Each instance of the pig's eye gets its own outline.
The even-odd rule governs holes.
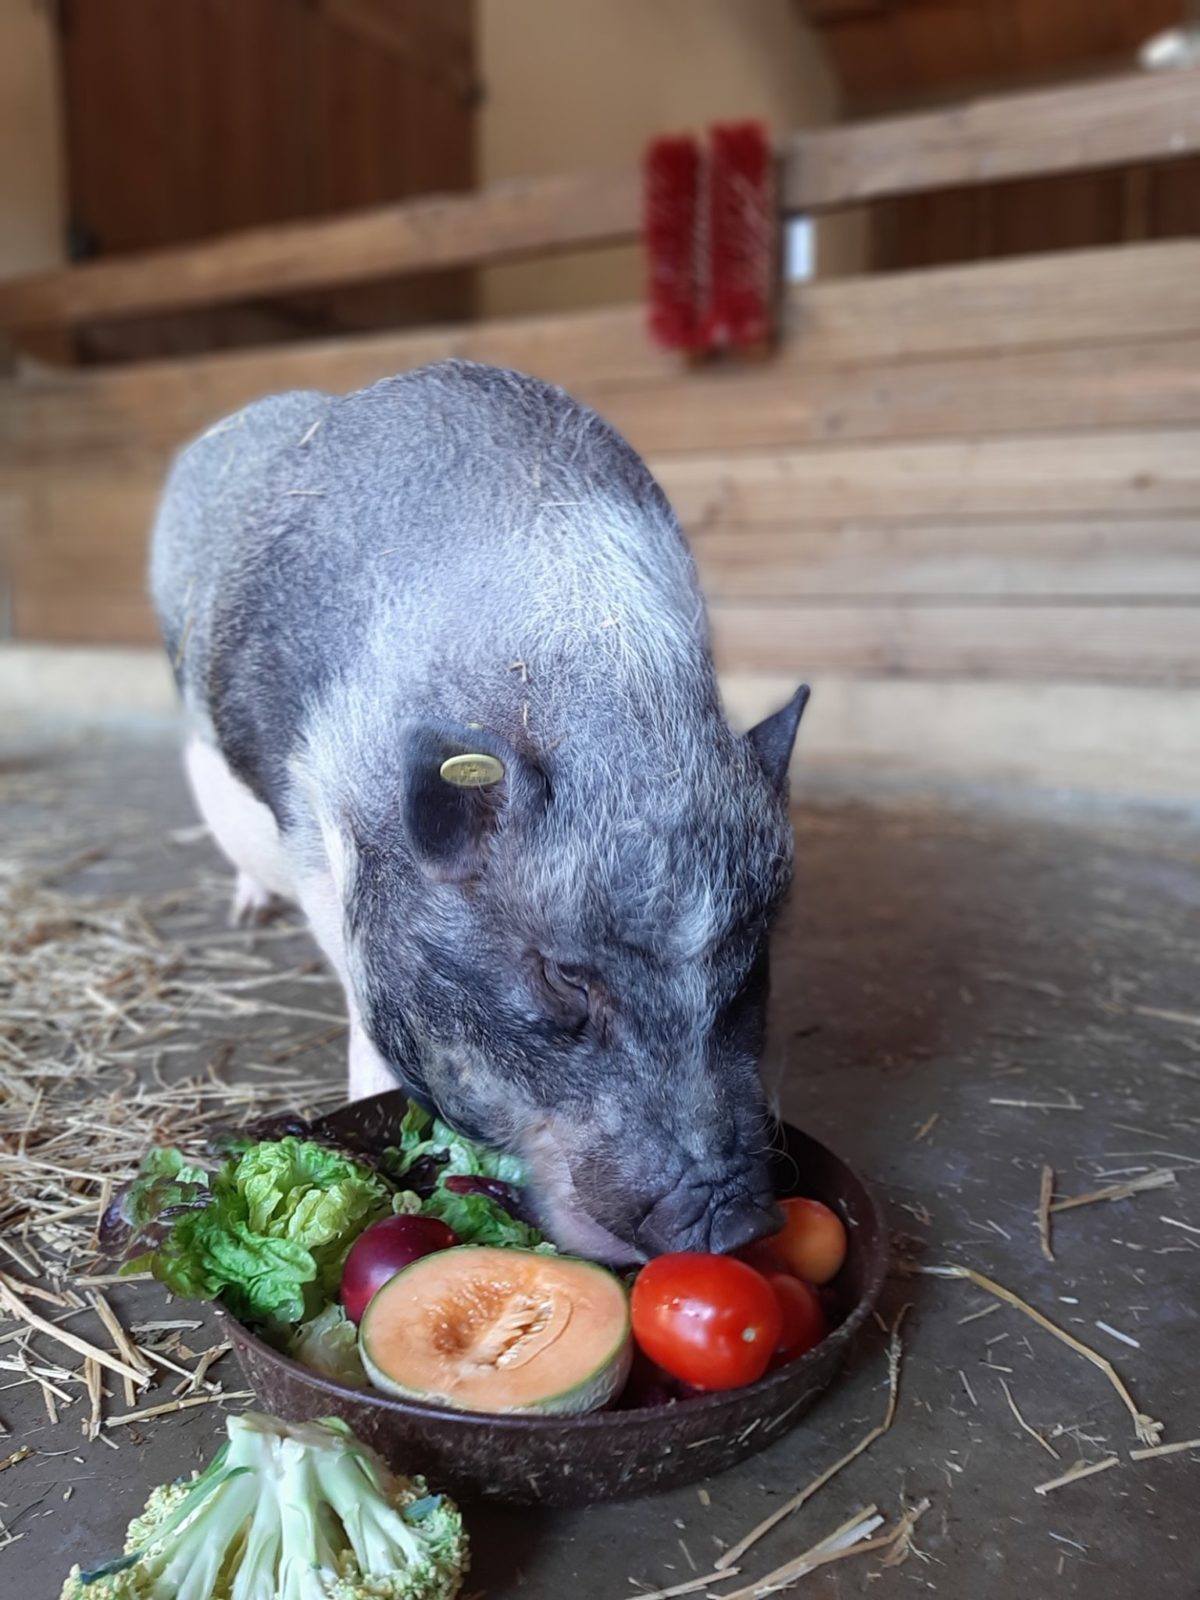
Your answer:
[[[581,1026],[588,1021],[590,1007],[588,977],[581,969],[558,963],[546,956],[537,953],[532,963],[534,985],[543,1006],[557,1020],[569,1026]]]

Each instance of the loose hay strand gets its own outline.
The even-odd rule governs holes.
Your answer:
[[[0,1270],[0,1281],[12,1290],[53,1305],[64,1308],[69,1307],[71,1303],[64,1295],[48,1290],[42,1286],[18,1280]]]
[[[807,1550],[746,1586],[723,1595],[721,1600],[754,1600],[786,1585],[811,1570],[818,1555],[832,1550],[849,1548],[858,1540],[866,1539],[883,1521],[874,1503],[859,1509]]]
[[[1193,1450],[1200,1450],[1200,1437],[1187,1440],[1144,1448],[1129,1450],[1129,1458],[1134,1461],[1141,1461]]]
[[[110,1429],[135,1423],[178,1412],[198,1406],[230,1401],[250,1400],[255,1397],[254,1390],[220,1391],[176,1399],[105,1419],[104,1426]]]
[[[1161,1168],[1131,1179],[1125,1182],[1108,1185],[1099,1189],[1053,1201],[1049,1208],[1052,1214],[1095,1203],[1117,1201],[1129,1198],[1139,1193],[1174,1185],[1177,1181],[1174,1169]]]
[[[91,1290],[89,1297],[117,1352],[125,1361],[142,1372],[142,1385],[146,1384],[152,1375],[150,1366],[127,1334],[106,1298],[97,1290]],[[126,1407],[133,1407],[136,1403],[136,1387],[130,1376],[122,1375]]]
[[[1042,1166],[1039,1199],[1036,1217],[1036,1222],[1042,1255],[1048,1261],[1053,1261],[1054,1257],[1051,1240],[1051,1214],[1055,1177],[1053,1168],[1047,1164]]]
[[[867,1433],[855,1446],[806,1486],[753,1528],[741,1539],[721,1555],[715,1563],[717,1570],[725,1570],[738,1561],[760,1539],[786,1517],[799,1508],[891,1428],[897,1410],[902,1347],[899,1329],[909,1308],[906,1304],[896,1316],[891,1329],[887,1354],[888,1378],[888,1397],[883,1420]]]
[[[1036,1486],[1034,1492],[1043,1496],[1076,1482],[1103,1472],[1120,1464],[1120,1458],[1114,1454],[1097,1462],[1091,1463],[1079,1463],[1058,1477]]]
[[[213,1391],[217,1386],[216,1381],[207,1379],[207,1374],[211,1366],[231,1350],[233,1346],[227,1341],[216,1344],[200,1354],[185,1386],[177,1386],[175,1393],[192,1394],[203,1388]]]
[[[988,1104],[1000,1107],[1019,1109],[1029,1109],[1049,1111],[1083,1111],[1083,1105],[1072,1095],[1062,1101],[1040,1101],[1018,1098],[990,1098]]]
[[[102,1423],[102,1384],[99,1365],[93,1357],[86,1357],[84,1364],[84,1378],[90,1405],[90,1415],[83,1425],[84,1436],[90,1441],[96,1438]]]
[[[0,1303],[17,1319],[26,1323],[36,1331],[111,1370],[119,1375],[127,1376],[139,1384],[144,1382],[145,1375],[142,1370],[107,1352],[75,1334],[48,1321],[32,1310],[4,1283],[0,1283]]]
[[[737,1569],[731,1571],[719,1572],[713,1571],[668,1587],[647,1592],[639,1590],[629,1600],[673,1600],[677,1597],[687,1595],[707,1588],[712,1582],[733,1576]]]
[[[1118,1329],[1105,1321],[1097,1319],[1094,1324],[1097,1328],[1131,1348],[1141,1349],[1140,1341]]]
[[[1001,1307],[997,1302],[993,1301],[972,1313],[958,1320],[958,1326],[963,1326],[999,1311]]]
[[[891,1550],[909,1543],[914,1525],[929,1508],[930,1500],[924,1499],[903,1513],[893,1529],[877,1537],[868,1537],[883,1521],[873,1505],[860,1511],[808,1550],[743,1588],[722,1595],[720,1600],[759,1600],[786,1587],[820,1567],[854,1556]]]
[[[1140,1410],[1117,1371],[1106,1358],[1056,1324],[1014,1292],[973,1269],[957,1265],[916,1266],[916,1272],[936,1277],[964,1279],[1024,1313],[1045,1330],[1089,1361],[1105,1375],[1133,1419],[1137,1436],[1143,1444],[1154,1445],[1158,1443],[1164,1425]]]
[[[1030,1425],[1023,1416],[1017,1405],[1007,1382],[1002,1377],[999,1381],[1003,1390],[1010,1409],[1019,1426],[1056,1460],[1060,1459],[1058,1453],[1044,1436]]]

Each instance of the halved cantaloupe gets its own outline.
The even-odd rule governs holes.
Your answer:
[[[516,1249],[464,1246],[421,1257],[389,1280],[372,1298],[360,1324],[359,1347],[369,1379],[386,1393],[467,1410],[494,1413],[581,1414],[601,1407],[619,1393],[628,1375],[632,1352],[628,1297],[622,1282],[604,1268],[582,1260]]]

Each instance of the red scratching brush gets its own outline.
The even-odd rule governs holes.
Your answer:
[[[697,141],[689,135],[659,137],[648,145],[643,163],[643,233],[647,255],[648,326],[652,337],[667,349],[696,350],[703,344],[697,271],[697,230],[699,219],[701,159]]]
[[[765,127],[757,121],[713,125],[710,131],[707,195],[708,239],[708,283],[702,323],[703,344],[707,349],[742,348],[765,343],[772,333],[777,242],[773,154]]]
[[[693,352],[762,347],[772,335],[776,303],[777,231],[774,160],[767,132],[761,123],[750,121],[712,126],[706,156],[692,136],[666,136],[652,141],[645,154],[643,232],[648,261],[648,321],[651,337],[666,348]]]

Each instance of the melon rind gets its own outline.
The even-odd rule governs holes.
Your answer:
[[[602,1408],[621,1393],[628,1377],[634,1353],[628,1297],[618,1279],[604,1267],[584,1259],[497,1247],[463,1246],[417,1259],[383,1285],[370,1302],[360,1324],[358,1346],[364,1367],[372,1386],[394,1397],[478,1414],[513,1415],[577,1416]],[[522,1404],[501,1403],[483,1408],[465,1403],[462,1398],[435,1388],[417,1387],[383,1368],[371,1353],[372,1318],[386,1313],[389,1303],[402,1298],[405,1281],[414,1293],[420,1288],[420,1278],[431,1275],[431,1263],[438,1262],[443,1273],[453,1257],[527,1257],[542,1272],[553,1273],[559,1264],[597,1274],[621,1292],[610,1297],[621,1313],[614,1323],[611,1346],[589,1373],[568,1387]]]

